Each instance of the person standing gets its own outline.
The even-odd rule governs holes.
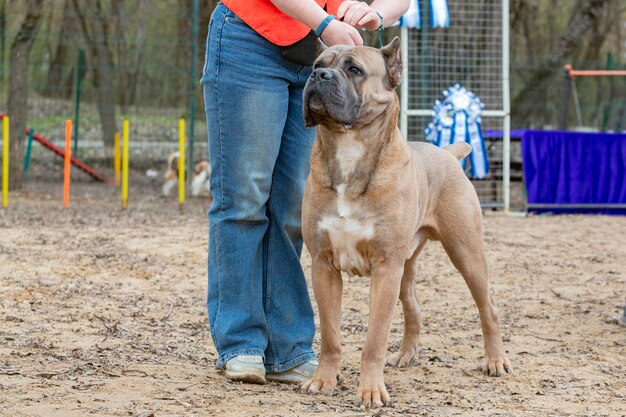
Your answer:
[[[210,19],[202,81],[208,127],[209,151],[212,167],[210,187],[214,199],[209,212],[208,284],[207,303],[211,334],[218,353],[217,367],[228,379],[263,384],[267,380],[296,383],[306,382],[318,366],[311,344],[314,334],[314,316],[300,259],[302,244],[300,224],[302,198],[316,129],[305,127],[302,112],[302,91],[311,71],[310,41],[313,32],[328,46],[337,45],[362,46],[363,42],[357,29],[375,30],[396,21],[408,8],[409,0],[376,0],[371,5],[358,1],[322,0],[221,0]]]

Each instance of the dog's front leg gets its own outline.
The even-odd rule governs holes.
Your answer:
[[[383,373],[384,369],[387,344],[393,314],[399,296],[401,280],[403,273],[403,263],[399,261],[396,265],[388,263],[376,265],[372,268],[372,273],[370,293],[370,305],[368,329],[365,345],[361,359],[361,372],[358,391],[358,401],[365,406],[374,408],[391,405],[391,400],[385,386]]]
[[[319,364],[312,379],[303,384],[302,391],[306,393],[321,393],[332,396],[336,387],[341,363],[341,345],[340,332],[342,291],[343,285],[341,273],[332,266],[330,261],[321,256],[315,256],[312,267],[312,282],[315,296],[319,311],[321,334],[321,348]]]

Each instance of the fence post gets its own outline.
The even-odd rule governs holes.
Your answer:
[[[429,38],[430,15],[432,12],[430,9],[432,6],[430,2],[425,2],[423,11],[420,15],[421,23],[421,46],[422,56],[418,59],[421,64],[420,71],[422,75],[421,89],[425,92],[429,91],[430,77],[429,65],[430,61]],[[420,101],[418,105],[421,107],[423,103]]]
[[[30,128],[29,130],[26,150],[23,167],[23,182],[26,183],[27,181],[27,175],[29,168],[31,158],[32,144],[34,132],[34,129]]]
[[[408,107],[408,99],[409,89],[408,84],[409,73],[408,69],[410,64],[408,51],[409,33],[407,27],[401,27],[401,55],[404,61],[402,68],[401,94],[400,101],[401,105],[400,120],[400,129],[406,141],[410,140],[408,134],[408,117],[407,113]]]
[[[502,107],[504,111],[503,126],[503,142],[502,146],[503,156],[502,164],[503,164],[502,172],[503,180],[502,184],[503,188],[503,193],[504,211],[507,216],[510,212],[510,198],[511,146],[511,142],[510,138],[511,130],[510,86],[510,24],[508,19],[509,13],[509,0],[502,0],[502,74]]]
[[[74,129],[74,134],[73,153],[76,157],[78,156],[79,120],[80,103],[81,89],[81,79],[83,55],[83,50],[79,48],[78,53],[77,61],[76,82],[76,91],[75,106]]]
[[[566,130],[567,124],[567,116],[569,105],[569,99],[571,91],[570,69],[572,68],[569,64],[564,66],[564,76],[563,93],[560,113],[559,120],[559,130]]]
[[[191,61],[189,87],[189,131],[188,135],[189,151],[189,157],[187,163],[189,175],[188,174],[187,181],[191,182],[193,169],[194,167],[194,149],[195,121],[195,92],[197,83],[196,79],[198,31],[199,0],[193,0],[192,21]]]

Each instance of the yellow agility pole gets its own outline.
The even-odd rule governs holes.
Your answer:
[[[2,160],[2,203],[4,209],[8,207],[9,175],[9,116],[4,115],[2,122],[3,143]]]
[[[128,195],[128,179],[129,157],[129,124],[128,120],[123,120],[123,133],[122,131],[123,138],[123,144],[122,167],[122,208],[126,209],[127,205]]]
[[[179,121],[179,147],[178,170],[179,199],[179,206],[183,206],[185,198],[185,121],[181,118]]]
[[[121,168],[121,162],[120,141],[120,137],[119,132],[116,132],[114,136],[114,167],[115,185],[119,187],[121,178],[120,172]]]

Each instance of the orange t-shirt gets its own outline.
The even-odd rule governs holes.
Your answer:
[[[290,45],[304,38],[311,29],[304,24],[290,17],[281,11],[269,0],[222,0],[225,5],[258,33],[271,42],[277,45],[282,46]],[[322,7],[326,4],[328,13],[336,15],[338,7],[342,0],[314,0]]]

